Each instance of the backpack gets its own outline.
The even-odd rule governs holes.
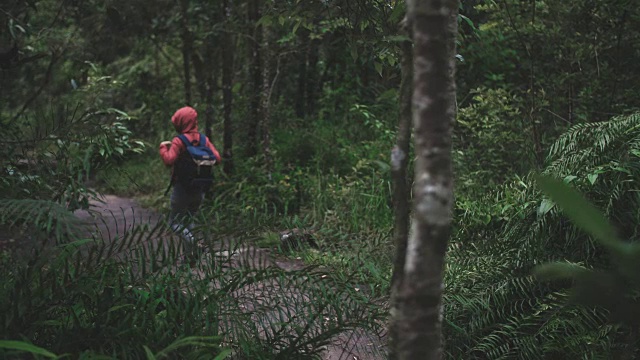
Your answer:
[[[213,152],[206,145],[206,138],[201,132],[200,135],[198,145],[193,145],[184,134],[177,135],[186,146],[186,151],[182,153],[174,165],[174,177],[176,182],[188,188],[197,189],[203,191],[207,191],[213,182],[213,166],[216,164],[217,160]]]

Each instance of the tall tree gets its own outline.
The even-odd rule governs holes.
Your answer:
[[[184,85],[185,98],[185,102],[188,106],[192,104],[191,83],[191,63],[192,41],[191,31],[190,33],[188,20],[189,0],[180,0],[180,9],[181,19],[180,23],[181,29],[182,53],[183,61]]]
[[[397,293],[399,308],[397,319],[398,342],[395,346],[399,359],[441,359],[443,354],[442,343],[442,299],[444,262],[448,240],[450,235],[453,201],[452,146],[451,131],[455,116],[455,84],[454,79],[458,0],[408,0],[407,18],[412,25],[414,45],[413,108],[416,160],[415,165],[413,230],[408,242],[402,280]]]
[[[308,44],[307,55],[307,65],[306,94],[306,105],[305,114],[313,116],[315,114],[316,98],[318,91],[318,71],[317,66],[319,59],[319,39],[311,39]]]
[[[400,87],[399,105],[400,109],[396,144],[391,153],[391,162],[393,191],[392,196],[394,215],[394,243],[396,251],[394,257],[393,273],[391,283],[392,292],[391,303],[392,322],[389,331],[390,347],[389,359],[393,360],[397,358],[395,347],[398,335],[395,315],[399,311],[397,299],[398,291],[402,282],[409,230],[410,214],[409,191],[409,185],[407,181],[407,170],[410,147],[412,112],[412,104],[411,99],[412,93],[413,57],[412,42],[408,39],[401,43],[402,58],[401,63],[402,79]],[[405,17],[401,24],[401,34],[410,34],[410,25]]]
[[[224,31],[222,35],[223,46],[222,63],[222,79],[223,101],[223,126],[224,130],[223,145],[223,153],[227,161],[224,162],[223,169],[226,174],[231,174],[233,170],[232,154],[233,142],[233,131],[231,114],[232,108],[232,95],[233,67],[234,43],[230,32]],[[223,0],[222,5],[226,23],[230,24],[232,20],[232,8],[229,0]]]
[[[260,100],[260,110],[261,120],[260,127],[262,134],[262,149],[265,160],[265,164],[267,173],[270,178],[273,170],[273,161],[271,151],[271,134],[270,130],[271,122],[271,97],[275,83],[280,72],[276,69],[275,75],[272,75],[274,62],[273,56],[272,41],[273,31],[270,25],[263,24],[262,27],[262,35],[263,39],[262,50],[263,61],[262,84],[262,90]]]
[[[304,118],[306,113],[305,110],[305,92],[307,89],[307,53],[304,49],[309,45],[309,35],[307,31],[298,31],[298,40],[300,44],[300,50],[297,54],[298,58],[297,82],[297,89],[295,99],[295,110],[297,118]]]
[[[246,156],[255,156],[258,151],[258,127],[260,115],[259,111],[260,105],[260,93],[262,85],[262,63],[260,49],[262,41],[262,30],[258,22],[260,18],[260,1],[256,0],[249,0],[248,7],[248,18],[250,26],[254,28],[251,41],[251,46],[248,47],[250,61],[249,74],[251,85],[250,90],[250,108],[247,127],[247,135]]]
[[[217,67],[214,65],[217,63],[216,58],[217,53],[214,49],[214,44],[213,36],[207,36],[205,47],[205,57],[208,63],[208,68],[206,80],[206,94],[205,99],[206,103],[205,122],[205,128],[206,136],[210,138],[212,137],[212,131],[215,114],[214,95],[217,90]]]

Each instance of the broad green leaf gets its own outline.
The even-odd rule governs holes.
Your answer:
[[[385,162],[378,160],[374,160],[373,162],[377,165],[382,172],[386,172],[390,170],[391,169],[390,165],[386,162]]]
[[[380,62],[376,62],[375,61],[374,66],[379,75],[382,76],[382,64]]]
[[[358,59],[358,54],[357,50],[355,46],[351,46],[350,53],[351,56],[354,61]]]
[[[471,19],[468,18],[468,17],[461,14],[459,14],[459,20],[461,20],[467,23],[474,31],[477,30],[474,24]]]
[[[145,345],[143,345],[147,359],[148,360],[156,360],[156,358],[152,351]]]
[[[48,358],[58,358],[58,356],[51,352],[45,349],[26,342],[21,341],[5,340],[0,340],[0,348],[11,350],[15,350],[27,352],[32,354],[44,356]]]
[[[586,176],[591,185],[594,185],[598,177],[598,174],[590,174]]]
[[[574,189],[563,182],[553,178],[545,176],[537,176],[537,182],[539,186],[564,212],[576,225],[598,240],[603,244],[612,247],[619,248],[618,240],[615,230],[601,212]]]
[[[538,215],[541,216],[542,216],[548,213],[555,205],[555,203],[549,199],[543,199],[538,209]]]
[[[266,15],[261,18],[260,18],[256,24],[256,26],[264,25],[265,26],[269,26],[272,24],[273,20],[271,16],[267,15]]]
[[[396,62],[396,58],[392,56],[389,56],[386,58],[390,66],[395,66]]]
[[[109,108],[105,111],[112,113],[115,113],[120,115],[124,118],[129,118],[129,114],[123,111],[116,108]]]
[[[534,275],[538,278],[544,280],[558,280],[571,278],[574,279],[579,276],[587,274],[592,271],[578,265],[569,263],[551,263],[537,266],[534,270]]]

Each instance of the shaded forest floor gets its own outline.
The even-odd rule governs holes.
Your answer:
[[[238,243],[232,235],[222,239],[217,239],[207,244],[201,241],[198,245],[202,253],[197,263],[190,266],[178,260],[173,271],[180,267],[188,268],[192,275],[200,279],[206,279],[208,274],[205,268],[199,266],[199,262],[208,260],[219,261],[221,266],[231,268],[248,270],[273,267],[289,272],[304,269],[306,264],[298,258],[288,257],[271,249],[263,248],[251,243]],[[163,215],[145,208],[133,199],[111,195],[101,195],[101,201],[91,201],[90,211],[77,211],[75,216],[87,226],[88,231],[103,238],[116,239],[142,225],[156,226],[163,221]],[[322,359],[339,360],[345,359],[372,360],[385,358],[385,334],[375,334],[362,329],[354,328],[333,337],[330,345],[322,352]],[[273,304],[274,312],[263,316],[279,317],[283,315],[276,313],[280,302],[288,302],[311,301],[312,295],[297,290],[294,282],[289,289],[283,289],[281,284],[271,283],[267,280],[242,290],[243,294],[234,294],[247,303],[240,306],[250,311],[258,304],[262,306]],[[150,239],[153,247],[166,246],[166,242],[176,240],[159,235]],[[220,286],[219,279],[211,279],[213,286]],[[287,316],[292,317],[290,312]]]

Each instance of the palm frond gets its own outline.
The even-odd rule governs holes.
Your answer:
[[[314,358],[343,333],[360,329],[376,335],[381,331],[384,312],[361,292],[356,291],[350,278],[337,278],[331,273],[312,266],[290,272],[275,266],[260,250],[238,240],[226,241],[211,247],[211,253],[204,253],[195,269],[176,265],[182,251],[180,240],[161,222],[126,227],[116,234],[96,231],[93,239],[62,243],[33,254],[24,262],[6,258],[0,264],[3,276],[1,288],[0,317],[3,338],[12,339],[17,334],[54,353],[79,354],[80,349],[124,359],[144,358],[150,354],[162,354],[180,343],[181,350],[170,355],[185,359],[206,354],[210,359],[227,347],[239,358],[288,359]],[[204,226],[198,232],[213,234],[215,229]],[[22,216],[27,219],[35,210],[31,210]],[[201,340],[213,336],[220,340]]]
[[[563,260],[579,263],[584,267],[608,266],[608,259],[600,248],[584,233],[572,225],[557,208],[536,189],[531,175],[505,186],[491,215],[497,218],[487,223],[464,227],[465,234],[481,234],[470,244],[462,237],[454,240],[449,255],[445,297],[447,324],[446,329],[449,358],[482,359],[531,359],[564,358],[600,359],[617,358],[621,354],[635,351],[632,345],[627,345],[631,329],[608,324],[606,310],[567,304],[568,294],[562,283],[544,285],[537,282],[529,275],[534,266],[543,262]],[[564,179],[580,189],[615,223],[622,236],[635,241],[639,232],[640,202],[637,186],[640,175],[640,113],[613,118],[606,122],[579,124],[572,127],[551,146],[544,173]],[[508,209],[499,214],[497,209]]]

